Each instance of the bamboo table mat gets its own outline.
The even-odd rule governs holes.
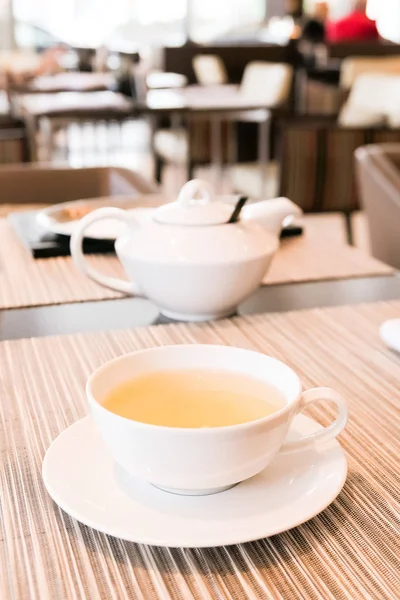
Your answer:
[[[0,598],[4,600],[168,600],[259,600],[315,600],[393,600],[400,597],[400,475],[398,466],[400,409],[400,356],[385,348],[378,337],[378,326],[386,319],[400,316],[400,301],[245,317],[206,324],[178,324],[107,333],[85,334],[4,342],[0,344],[1,368],[0,440],[2,457],[0,465],[1,538],[0,543]],[[233,345],[265,352],[285,361],[299,373],[305,388],[321,385],[333,386],[349,400],[350,420],[340,439],[349,461],[349,474],[344,489],[331,506],[307,523],[280,535],[251,543],[217,549],[165,549],[133,544],[100,534],[69,517],[51,501],[41,480],[41,465],[46,449],[60,432],[87,413],[83,384],[90,373],[105,361],[129,351],[158,345],[195,342]],[[333,409],[317,407],[312,415],[324,424],[333,418]]]
[[[76,268],[70,257],[39,259],[34,260],[17,238],[9,223],[5,219],[0,219],[0,309],[14,308],[102,300],[121,297],[120,293],[102,287],[91,281]],[[394,271],[391,267],[346,244],[344,238],[343,219],[338,215],[304,216],[305,232],[301,237],[284,240],[263,283],[267,285],[274,284],[383,275],[389,275]],[[111,276],[124,277],[123,269],[116,257],[104,255],[93,255],[88,257],[89,263],[97,269]]]

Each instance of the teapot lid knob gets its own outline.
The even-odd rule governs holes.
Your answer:
[[[154,219],[159,222],[164,224],[197,226],[212,225],[227,223],[232,213],[232,207],[225,203],[216,200],[214,191],[211,185],[205,181],[200,179],[196,179],[188,182],[183,186],[176,201],[165,205],[159,208],[155,212]]]

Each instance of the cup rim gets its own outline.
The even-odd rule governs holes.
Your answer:
[[[205,435],[218,432],[227,431],[238,431],[252,428],[255,424],[259,425],[273,420],[291,410],[299,399],[302,393],[302,385],[299,377],[295,371],[284,362],[274,357],[252,349],[216,344],[195,344],[179,344],[156,346],[135,351],[124,354],[108,361],[96,369],[89,377],[86,383],[85,389],[88,402],[104,413],[116,418],[132,424],[143,429],[149,429],[153,431],[160,431],[172,433],[179,435],[189,434],[194,435]],[[214,427],[192,427],[188,428],[180,427],[175,427],[145,423],[124,417],[105,408],[103,404],[97,400],[92,392],[93,381],[111,366],[138,355],[149,354],[155,352],[167,351],[173,348],[183,350],[190,348],[199,348],[205,349],[210,348],[224,350],[236,350],[261,356],[281,364],[290,371],[296,380],[298,392],[292,400],[288,402],[280,409],[264,417],[238,424]],[[163,369],[155,369],[155,373]],[[245,374],[245,371],[237,371]]]

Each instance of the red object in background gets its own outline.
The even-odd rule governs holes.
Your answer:
[[[370,20],[363,12],[357,11],[352,13],[340,20],[335,22],[328,22],[326,29],[326,37],[329,42],[356,41],[361,41],[378,40],[380,36],[375,21]]]

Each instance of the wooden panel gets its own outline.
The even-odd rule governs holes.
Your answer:
[[[329,57],[343,59],[349,56],[379,56],[400,55],[400,45],[396,44],[380,42],[355,42],[351,43],[346,43],[328,44],[328,53]]]
[[[164,51],[164,66],[166,71],[180,73],[188,77],[190,83],[195,83],[196,81],[192,65],[192,60],[195,55],[200,54],[216,54],[220,56],[224,62],[226,66],[230,83],[240,83],[245,66],[250,62],[255,60],[259,60],[275,62],[291,62],[291,58],[294,51],[292,45],[284,46],[262,44],[256,43],[249,45],[203,45],[197,45],[192,43],[179,47],[167,47]]]

